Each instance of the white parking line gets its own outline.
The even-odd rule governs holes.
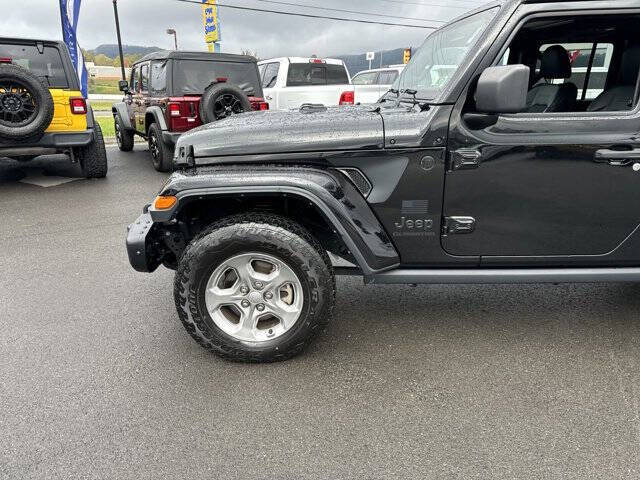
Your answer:
[[[47,176],[40,172],[34,175],[30,175],[18,181],[22,183],[34,185],[46,188],[53,187],[78,180],[81,178],[74,178],[55,176]]]

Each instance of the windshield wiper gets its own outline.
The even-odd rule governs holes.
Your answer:
[[[411,101],[414,106],[418,105],[421,111],[427,111],[431,108],[428,103],[419,101],[416,97],[418,91],[414,89],[405,89],[399,91],[398,97],[399,101]],[[405,98],[402,100],[400,100],[400,93],[410,95],[414,98],[410,99]]]
[[[394,100],[398,101],[400,96],[400,91],[397,89],[391,88],[386,92],[385,93],[380,101],[380,103],[383,103],[387,101],[386,95],[389,93],[395,94],[396,95],[396,99]]]

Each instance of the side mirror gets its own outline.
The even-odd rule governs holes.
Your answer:
[[[495,114],[506,113],[517,113],[525,110],[530,76],[530,67],[519,64],[503,66],[489,67],[482,73],[478,81],[475,97],[476,107],[479,112]]]
[[[120,80],[118,83],[119,90],[124,93],[128,93],[129,91],[129,85],[128,81],[124,80]]]

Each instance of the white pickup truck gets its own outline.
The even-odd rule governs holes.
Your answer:
[[[375,103],[390,89],[405,67],[404,65],[396,65],[388,67],[362,71],[353,76],[352,81],[355,94],[355,103],[363,103],[361,104]]]
[[[354,105],[354,94],[347,68],[341,60],[331,59],[291,57],[282,57],[259,62],[258,66],[262,81],[264,96],[271,110],[279,110],[296,109],[305,104],[321,104],[326,106],[347,105]]]

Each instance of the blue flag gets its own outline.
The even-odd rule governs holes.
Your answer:
[[[88,80],[88,75],[81,50],[77,40],[77,31],[81,0],[60,0],[60,10],[62,22],[63,39],[69,49],[72,61],[80,82],[81,90],[84,97],[87,98]]]

